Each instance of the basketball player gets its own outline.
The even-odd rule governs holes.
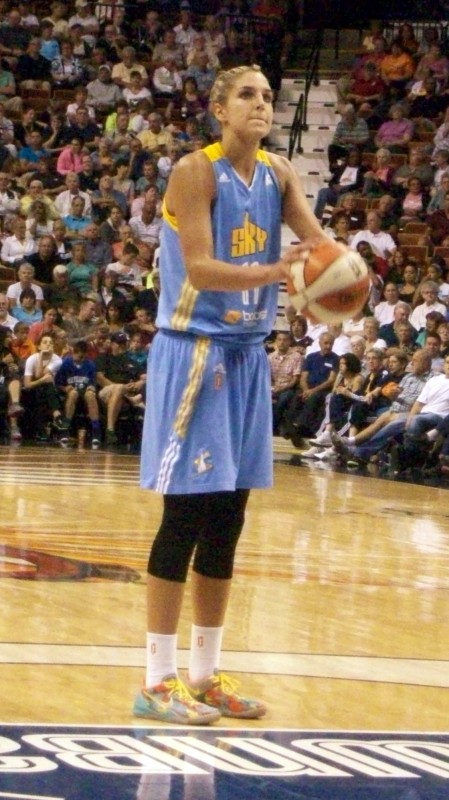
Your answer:
[[[258,67],[238,67],[219,74],[211,93],[212,108],[222,128],[222,141],[185,157],[173,169],[165,199],[160,258],[161,293],[157,321],[159,330],[150,351],[147,402],[142,445],[141,485],[164,494],[163,518],[151,550],[148,567],[148,618],[146,682],[134,705],[134,715],[180,724],[207,724],[223,716],[256,719],[266,712],[263,702],[240,695],[237,682],[218,670],[224,620],[232,577],[235,548],[242,529],[249,490],[272,485],[270,376],[263,341],[273,328],[277,308],[278,284],[310,240],[325,238],[307,202],[294,169],[286,159],[260,150],[260,140],[269,133],[273,117],[272,90]],[[189,673],[185,683],[179,679],[176,665],[177,629],[188,568],[193,556],[191,580],[193,619]],[[292,247],[280,258],[281,216],[304,243]]]

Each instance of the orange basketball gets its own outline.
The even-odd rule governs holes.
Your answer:
[[[301,259],[291,264],[290,279],[287,279],[287,289],[291,302],[297,310],[321,322],[328,323],[338,323],[349,319],[363,307],[368,297],[370,282],[366,263],[359,254],[340,243],[330,240],[327,242],[322,242],[310,251],[305,251]]]

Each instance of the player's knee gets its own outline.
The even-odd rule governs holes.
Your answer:
[[[234,493],[219,493],[213,503],[213,513],[209,515],[208,524],[199,537],[193,565],[194,570],[203,576],[218,579],[232,579],[235,553],[236,547],[243,528],[246,502],[248,494],[241,492]]]
[[[162,521],[151,550],[148,563],[148,573],[153,576],[172,581],[185,582],[189,565],[205,516],[195,496],[165,496],[164,501],[164,511]]]

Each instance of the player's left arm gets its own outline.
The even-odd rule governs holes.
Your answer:
[[[315,244],[322,240],[329,242],[320,224],[311,210],[299,178],[292,164],[284,157],[270,153],[270,159],[279,181],[283,198],[283,216],[285,221],[302,242],[309,241]]]

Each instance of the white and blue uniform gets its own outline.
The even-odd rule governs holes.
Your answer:
[[[269,486],[272,480],[270,376],[263,341],[271,331],[275,321],[278,290],[277,284],[239,292],[198,291],[190,284],[183,260],[176,220],[165,207],[160,260],[161,292],[157,321],[159,332],[155,338],[149,355],[146,411],[143,435],[141,467],[141,486],[167,494],[184,494],[235,490]],[[224,155],[221,144],[216,143],[203,151],[210,160],[215,174],[216,196],[211,207],[214,257],[243,269],[246,265],[279,261],[282,198],[278,180],[267,153],[258,151],[252,185],[246,185]]]

